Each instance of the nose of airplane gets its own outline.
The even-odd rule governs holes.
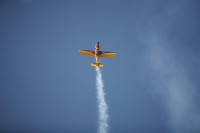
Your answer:
[[[99,49],[99,44],[96,44],[95,47],[97,49]]]

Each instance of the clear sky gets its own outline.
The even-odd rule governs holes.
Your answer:
[[[200,68],[200,44],[200,2],[197,0],[143,0],[99,1],[94,0],[88,1],[48,0],[0,0],[0,132],[7,133],[32,133],[94,133],[97,129],[97,112],[95,78],[95,69],[89,65],[96,60],[94,58],[78,54],[78,49],[83,49],[87,50],[94,49],[94,46],[99,40],[100,44],[100,50],[112,52],[116,52],[116,57],[99,59],[104,65],[102,71],[107,101],[109,108],[110,120],[109,118],[110,133],[195,133],[200,132],[200,98]]]

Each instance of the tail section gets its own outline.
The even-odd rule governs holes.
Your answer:
[[[103,67],[103,64],[101,63],[91,63],[91,66],[94,66]]]

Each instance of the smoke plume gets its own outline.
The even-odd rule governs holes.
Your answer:
[[[197,92],[194,84],[189,79],[187,75],[187,71],[181,63],[177,60],[172,52],[169,52],[167,48],[157,44],[164,44],[165,42],[155,38],[152,40],[151,47],[151,53],[149,54],[151,67],[154,68],[154,76],[155,74],[157,80],[156,87],[155,87],[157,92],[162,95],[163,98],[166,103],[166,107],[169,114],[169,119],[168,123],[172,130],[171,132],[178,133],[188,133],[199,132],[200,130],[199,125],[200,123],[199,114],[197,111],[197,106],[195,102],[195,93]]]
[[[108,107],[106,103],[104,89],[103,90],[104,83],[103,85],[102,75],[100,70],[99,67],[96,67],[96,80],[97,94],[98,110],[99,123],[97,124],[99,124],[98,127],[98,133],[108,133]]]

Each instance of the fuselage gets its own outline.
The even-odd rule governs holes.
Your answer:
[[[99,55],[99,41],[95,46],[95,51],[96,63],[98,63]]]

